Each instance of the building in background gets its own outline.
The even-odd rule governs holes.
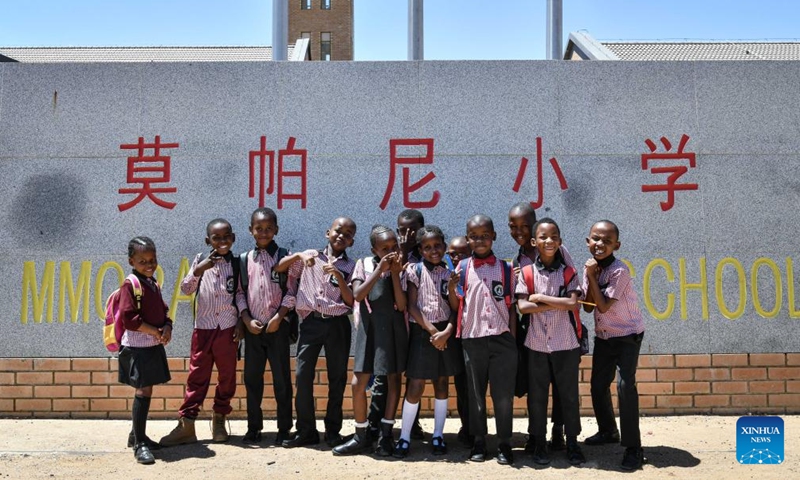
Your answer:
[[[289,0],[289,24],[288,31],[290,43],[294,39],[309,39],[310,60],[354,60],[354,17],[353,0]]]

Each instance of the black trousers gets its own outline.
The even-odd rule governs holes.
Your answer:
[[[469,408],[470,434],[483,438],[488,433],[487,422],[486,396],[488,384],[491,384],[491,394],[499,443],[509,443],[512,435],[513,411],[513,402],[517,365],[517,349],[515,341],[511,334],[507,332],[503,334],[479,338],[461,339],[466,368]]]
[[[292,427],[292,401],[293,393],[291,380],[289,326],[288,322],[283,321],[276,332],[270,333],[263,331],[258,335],[254,335],[245,328],[244,369],[244,380],[247,396],[247,418],[249,431],[259,431],[263,429],[263,414],[261,406],[264,392],[264,371],[268,360],[273,380],[273,390],[277,405],[277,421],[279,431],[290,431]]]
[[[619,373],[617,386],[621,433],[621,445],[625,447],[641,447],[641,439],[639,425],[639,400],[635,377],[643,334],[644,333],[612,338],[606,340],[595,337],[594,349],[592,359],[591,394],[594,412],[600,432],[617,432],[617,427],[611,399],[610,386],[617,372]]]
[[[339,433],[342,427],[343,417],[342,407],[345,388],[347,384],[347,369],[351,343],[351,324],[347,315],[327,318],[318,318],[310,315],[300,322],[296,362],[296,393],[295,406],[297,414],[296,428],[300,435],[309,435],[317,431],[316,426],[314,394],[314,381],[316,373],[316,365],[322,348],[324,347],[327,366],[328,386],[328,399],[325,420],[325,432]]]
[[[547,405],[550,388],[552,369],[552,376],[560,394],[560,402],[564,425],[565,434],[569,436],[577,436],[581,431],[579,408],[578,380],[580,357],[580,347],[576,349],[546,353],[528,350],[528,366],[529,392],[527,401],[529,413],[529,436],[541,438],[546,436],[547,420]]]

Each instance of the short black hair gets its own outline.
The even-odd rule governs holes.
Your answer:
[[[446,245],[445,237],[443,231],[438,226],[434,225],[426,225],[417,230],[416,235],[416,241],[419,245],[427,234],[432,234],[439,237],[442,241]]]
[[[494,228],[493,221],[490,217],[484,214],[476,214],[469,218],[466,225],[468,231],[470,224],[487,224],[491,229],[494,233]]]
[[[591,226],[593,227],[596,225],[601,223],[605,223],[611,225],[616,234],[617,238],[617,240],[619,240],[620,234],[618,226],[613,222],[609,220],[605,219],[596,222]]]
[[[514,212],[519,212],[526,216],[528,216],[531,223],[532,224],[536,223],[537,219],[535,210],[530,202],[520,202],[513,205],[509,211],[509,216]]]
[[[136,252],[136,250],[155,251],[156,249],[155,243],[149,237],[141,236],[137,236],[130,240],[128,247],[128,257],[132,258]]]
[[[537,229],[539,225],[545,224],[549,224],[554,225],[556,229],[558,234],[560,235],[560,228],[556,222],[556,221],[551,218],[547,217],[545,217],[539,220],[534,224],[533,231],[534,236]]]
[[[262,216],[271,219],[277,225],[278,222],[277,215],[271,208],[262,207],[257,209],[252,212],[250,222],[252,226],[253,221],[256,216]]]
[[[232,232],[232,227],[230,223],[226,219],[222,218],[215,218],[208,222],[206,229],[207,235],[208,236],[210,236],[211,229],[213,226],[222,224],[223,225],[227,225],[229,229],[231,229]]]
[[[395,232],[389,227],[385,225],[379,224],[375,224],[371,229],[369,237],[371,245],[374,248],[376,245],[379,237],[384,234],[388,232],[393,236],[395,236]]]
[[[403,219],[409,219],[414,221],[421,226],[425,226],[425,222],[423,214],[419,210],[413,209],[406,209],[401,212],[398,216],[398,220]]]

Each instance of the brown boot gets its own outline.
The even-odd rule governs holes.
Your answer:
[[[214,413],[212,421],[212,441],[220,443],[227,442],[229,438],[229,434],[226,428],[226,416],[222,414]]]
[[[195,432],[195,419],[181,417],[178,421],[178,425],[167,435],[160,439],[159,443],[163,446],[167,447],[198,442]]]

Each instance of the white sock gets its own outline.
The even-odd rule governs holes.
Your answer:
[[[434,428],[433,437],[443,437],[443,431],[448,409],[448,399],[434,399]]]
[[[410,403],[406,400],[404,400],[402,412],[402,421],[400,439],[404,440],[410,443],[410,436],[412,427],[419,407],[419,403],[414,404]]]

